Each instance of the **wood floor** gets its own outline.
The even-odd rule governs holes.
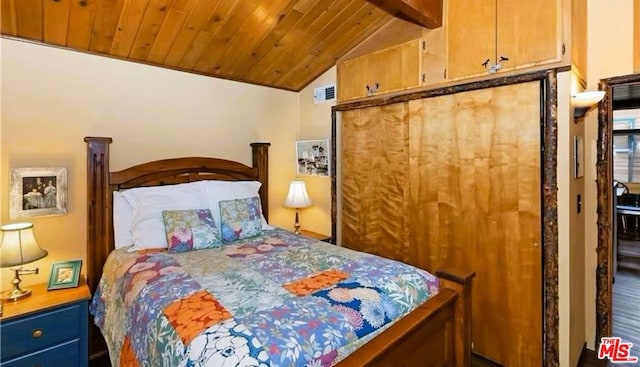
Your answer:
[[[620,337],[624,341],[633,343],[631,355],[640,358],[640,272],[627,270],[618,270],[615,277],[615,281],[613,287],[613,336]],[[606,364],[596,359],[596,354],[592,351],[586,355],[579,367],[594,367],[606,366]],[[609,363],[608,366],[617,366],[638,367],[639,363],[615,364]]]
[[[640,272],[636,271],[622,270],[618,270],[615,277],[615,281],[613,285],[613,322],[612,326],[613,332],[613,336],[621,337],[624,341],[633,343],[631,355],[636,356],[640,358]],[[616,364],[616,366],[638,366],[637,362],[636,364]]]

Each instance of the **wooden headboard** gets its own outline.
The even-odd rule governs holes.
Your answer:
[[[165,159],[141,164],[119,171],[111,172],[109,168],[109,146],[113,139],[106,137],[86,137],[84,140],[87,144],[87,282],[92,292],[94,292],[102,274],[102,269],[107,257],[114,247],[112,208],[113,191],[139,187],[164,185],[191,182],[201,180],[248,181],[259,181],[262,185],[259,192],[264,216],[268,221],[268,150],[271,143],[251,143],[252,151],[252,167],[233,161],[215,158],[192,157]]]

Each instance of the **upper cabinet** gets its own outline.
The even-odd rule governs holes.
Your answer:
[[[374,34],[337,64],[337,96],[340,103],[382,94],[424,87],[441,86],[447,83],[451,84],[468,79],[490,78],[500,73],[565,66],[571,66],[583,79],[586,74],[586,0],[445,0],[444,5],[444,26],[434,29],[427,29],[396,20],[382,31]]]
[[[447,46],[447,67],[448,79],[453,80],[496,72],[525,68],[561,61],[562,57],[562,0],[448,0],[446,20]]]
[[[379,94],[404,90],[421,86],[422,76],[422,56],[424,43],[422,39],[417,39],[378,51],[353,58],[339,63],[337,71],[338,95],[339,101],[345,101]]]
[[[411,33],[416,37],[411,40],[402,42],[398,44],[384,47],[376,51],[370,51],[339,62],[337,66],[337,95],[339,102],[348,101],[386,93],[397,92],[445,81],[446,55],[446,40],[444,27],[433,29],[420,29],[416,32]],[[396,32],[403,29],[395,27]]]

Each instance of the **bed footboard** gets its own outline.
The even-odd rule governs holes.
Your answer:
[[[470,367],[471,349],[470,316],[472,279],[476,274],[472,272],[463,273],[457,272],[440,271],[436,273],[440,279],[441,285],[440,292],[378,336],[354,352],[337,365],[341,367],[362,366],[447,366]]]

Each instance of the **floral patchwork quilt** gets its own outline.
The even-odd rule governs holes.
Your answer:
[[[100,327],[108,345],[113,366],[332,366],[400,318],[438,292],[438,279],[429,273],[402,263],[302,237],[280,229],[264,231],[262,235],[225,244],[222,248],[212,248],[171,254],[163,250],[148,252],[128,252],[126,248],[112,251],[105,265],[103,275],[90,308],[96,324]]]

